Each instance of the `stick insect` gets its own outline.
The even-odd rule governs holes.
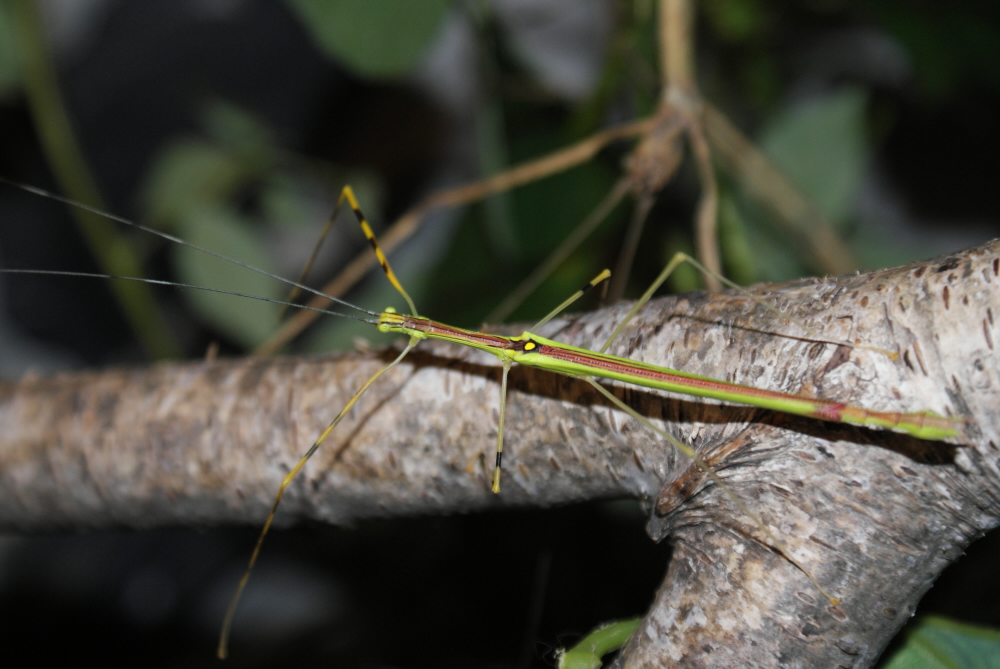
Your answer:
[[[404,315],[391,308],[376,313],[331,296],[333,302],[355,312],[350,314],[329,311],[324,313],[352,318],[374,325],[380,332],[403,334],[410,339],[395,359],[370,376],[282,480],[250,558],[225,615],[218,648],[219,658],[227,656],[229,635],[236,610],[287,487],[360,398],[379,377],[400,363],[415,346],[425,339],[437,339],[481,350],[497,357],[502,366],[499,422],[491,490],[500,493],[507,383],[509,369],[517,363],[580,379],[592,385],[597,392],[693,460],[762,532],[774,548],[808,577],[815,587],[835,607],[840,600],[826,591],[806,567],[798,562],[756,514],[732,492],[697,452],[619,399],[596,380],[607,379],[646,387],[759,407],[829,421],[896,430],[919,438],[937,440],[958,436],[961,421],[926,411],[906,413],[874,411],[840,402],[754,388],[648,364],[603,353],[661,282],[682,262],[695,262],[680,254],[669,263],[658,280],[619,325],[599,352],[571,346],[526,331],[516,336],[504,336],[453,327],[419,315],[413,302],[392,270],[350,187],[343,188],[330,220],[334,220],[345,203],[349,205],[389,281],[404,298],[411,313]],[[302,290],[319,293],[299,282],[285,279],[176,237],[88,207],[48,192],[1,179],[5,182],[70,205],[83,208],[266,275]],[[537,323],[531,330],[539,329],[611,273],[604,271]],[[98,274],[11,269],[8,273],[37,273],[145,281],[151,280]],[[155,280],[150,281],[212,292],[229,292],[216,289]],[[284,301],[256,298],[287,305]],[[239,297],[256,297],[232,292]]]

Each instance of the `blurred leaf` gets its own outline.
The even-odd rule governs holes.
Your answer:
[[[262,218],[277,228],[285,230],[303,229],[310,232],[313,237],[318,237],[324,225],[324,216],[329,216],[332,207],[325,209],[317,209],[316,197],[310,189],[312,185],[300,174],[279,171],[268,175],[267,181],[262,184],[258,197]],[[331,190],[329,194],[331,198],[337,194]],[[305,257],[300,262],[305,263]]]
[[[801,191],[813,200],[821,211],[833,222],[840,223],[845,221],[857,195],[866,166],[866,122],[865,118],[866,94],[858,89],[848,88],[788,109],[776,116],[761,135],[760,147]]]
[[[205,104],[201,110],[200,121],[209,139],[184,138],[175,140],[158,154],[144,182],[143,195],[150,218],[158,224],[170,227],[174,221],[186,215],[187,208],[215,202],[223,202],[246,187],[248,183],[267,175],[278,162],[278,150],[271,132],[252,114],[233,104],[216,100]]]
[[[688,263],[683,263],[677,267],[668,280],[669,292],[673,294],[688,292],[704,288],[704,278],[698,270]],[[692,256],[696,255],[690,239],[686,234],[677,230],[671,230],[666,236],[665,252],[662,257],[662,266],[666,266],[675,253],[682,252]]]
[[[160,224],[176,221],[187,216],[191,208],[198,208],[209,202],[221,201],[242,185],[254,170],[249,165],[230,152],[200,140],[179,140],[170,145],[156,160],[145,182],[144,195],[150,217]]]
[[[201,204],[188,209],[184,217],[177,221],[178,234],[188,241],[204,248],[225,253],[229,257],[262,269],[269,269],[269,261],[265,243],[249,232],[245,221],[231,211],[218,205]],[[188,297],[202,318],[234,340],[248,346],[253,346],[272,334],[275,328],[278,309],[276,305],[249,299],[201,291],[188,291]],[[282,285],[267,277],[232,263],[186,247],[178,247],[175,259],[180,280],[185,283],[246,294],[280,299],[283,295]]]
[[[936,616],[928,616],[918,622],[914,628],[907,633],[905,645],[896,652],[884,665],[883,669],[997,669],[1000,665],[1000,631],[984,627],[971,625]]]
[[[720,191],[718,220],[720,245],[727,277],[740,284],[745,285],[758,281],[758,259],[754,254],[747,235],[747,226],[730,189],[723,187]]]
[[[403,75],[410,71],[431,43],[449,6],[444,0],[289,0],[290,6],[297,11],[319,47],[361,75],[377,78],[385,78]]]
[[[256,165],[268,165],[273,163],[276,144],[271,132],[252,114],[239,106],[220,100],[213,100],[204,106],[201,115],[201,124],[210,136],[226,147],[246,158]]]
[[[0,3],[0,98],[10,95],[21,83],[21,71],[18,63],[17,46],[12,19],[6,3]]]

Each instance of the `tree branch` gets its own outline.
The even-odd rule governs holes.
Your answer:
[[[833,610],[798,569],[769,547],[761,532],[691,464],[579,381],[522,367],[511,375],[503,494],[489,494],[500,370],[489,356],[428,342],[369,392],[289,490],[278,517],[284,522],[308,517],[341,524],[363,517],[453,513],[505,505],[543,506],[598,498],[637,497],[650,507],[649,533],[677,544],[667,577],[646,619],[617,663],[626,667],[767,665],[870,666],[940,572],[968,543],[996,525],[1000,507],[1000,469],[997,458],[1000,376],[994,347],[1000,339],[1000,243],[994,242],[947,258],[856,276],[753,288],[755,294],[827,338],[900,351],[898,361],[871,350],[824,344],[739,294],[691,294],[655,301],[628,327],[612,352],[654,363],[761,387],[833,398],[884,411],[930,410],[967,417],[964,437],[952,443],[924,442],[910,437],[618,387],[619,396],[690,443],[842,604]],[[388,360],[390,351],[301,359],[239,360],[27,378],[0,387],[0,526],[30,532],[59,528],[141,527],[261,522],[281,477],[365,378]],[[627,309],[625,304],[555,323],[544,334],[576,346],[598,347]]]

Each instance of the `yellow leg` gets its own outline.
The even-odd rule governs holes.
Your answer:
[[[336,204],[321,233],[305,266],[296,282],[304,285],[307,276],[318,255],[321,247],[337,218],[343,204],[345,200],[351,208],[383,271],[391,283],[404,298],[411,310],[411,315],[417,316],[417,311],[413,302],[410,297],[396,277],[367,220],[359,205],[351,187],[347,184],[341,191]],[[296,286],[290,292],[285,302],[293,302],[300,292],[300,288]]]
[[[375,381],[384,373],[399,363],[419,341],[413,337],[397,358],[370,377],[314,442],[306,453],[285,477],[281,483],[269,513],[250,558],[248,565],[242,576],[226,611],[220,636],[217,654],[220,659],[225,659],[228,652],[228,641],[235,612],[260,552],[265,538],[268,533],[285,490],[298,473],[353,406]]]
[[[493,323],[503,322],[525,299],[529,295],[582,243],[611,212],[628,191],[628,183],[623,178],[595,208],[579,226],[540,264],[485,318],[486,322]]]
[[[507,382],[508,376],[512,363],[508,361],[503,366],[500,403],[496,455],[495,465],[492,484],[492,492],[498,494],[500,491],[500,480],[504,430],[507,389]]]
[[[775,307],[763,301],[745,288],[709,269],[686,253],[678,252],[671,259],[661,273],[617,326],[599,351],[604,352],[620,334],[623,329],[677,268],[684,263],[690,264],[705,275],[715,279],[727,287],[738,292],[762,307],[801,328],[807,335],[807,340],[844,346],[881,353],[893,360],[898,359],[898,353],[884,349],[855,344],[851,342],[826,338],[817,333],[807,325],[783,313]]]

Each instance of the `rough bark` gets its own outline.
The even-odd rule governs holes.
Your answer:
[[[640,497],[650,508],[649,534],[676,544],[670,568],[652,609],[617,664],[624,667],[711,666],[870,666],[940,572],[970,542],[995,526],[1000,509],[1000,467],[997,460],[1000,373],[994,348],[1000,340],[1000,241],[946,258],[857,276],[753,288],[757,295],[826,337],[900,352],[898,361],[873,350],[822,343],[740,295],[692,294],[656,301],[630,325],[612,352],[741,383],[844,400],[878,410],[929,410],[967,418],[962,438],[945,443],[620,387],[619,396],[696,447],[740,498],[757,512],[823,586],[844,601],[834,609],[717,487],[671,449],[579,381],[525,368],[514,370],[508,406],[504,493],[490,495],[489,480],[497,418],[499,369],[487,355],[428,342],[373,387],[289,490],[279,516],[285,521],[306,517],[342,523],[365,517],[464,512],[501,505],[549,505],[608,497]],[[384,351],[305,359],[239,360],[27,378],[0,387],[0,527],[28,532],[59,528],[245,523],[262,520],[280,479],[342,404],[393,353]],[[555,323],[541,333],[578,346],[598,346],[627,308],[618,306]]]

